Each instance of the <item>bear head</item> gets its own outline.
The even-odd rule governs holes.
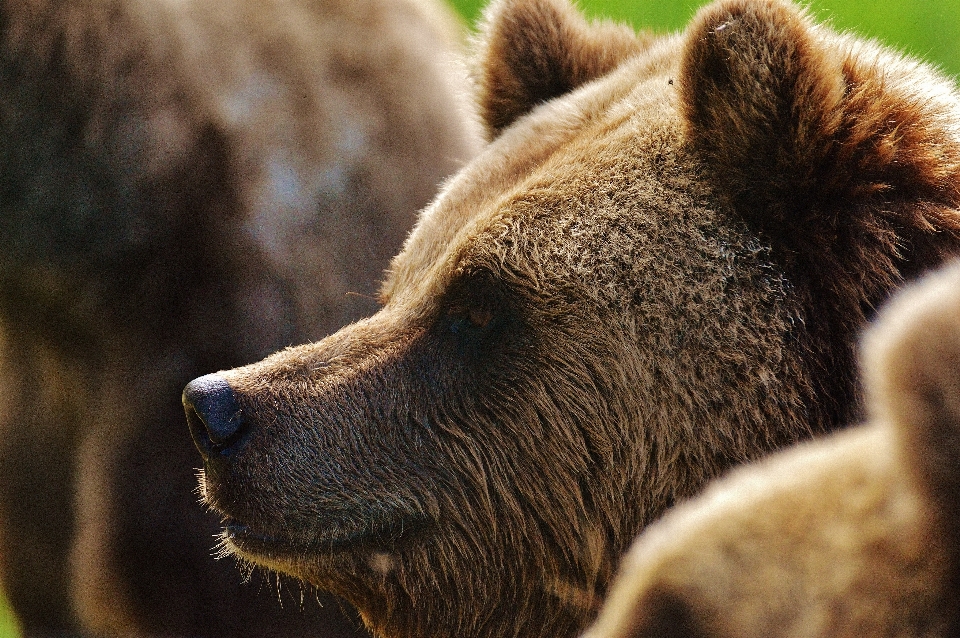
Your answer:
[[[379,312],[319,342],[284,350],[259,363],[198,379],[184,391],[188,420],[205,462],[201,488],[206,502],[225,517],[224,551],[338,593],[357,606],[373,631],[390,636],[572,635],[594,616],[621,554],[641,528],[725,469],[850,421],[860,409],[854,363],[855,335],[873,309],[904,279],[937,263],[960,246],[960,110],[950,83],[923,65],[819,26],[792,4],[771,0],[723,0],[702,10],[684,34],[656,37],[585,20],[563,0],[497,0],[488,8],[473,70],[490,144],[427,207],[386,277]]]

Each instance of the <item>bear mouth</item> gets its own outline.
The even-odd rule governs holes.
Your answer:
[[[425,521],[419,518],[361,529],[347,531],[338,526],[327,527],[338,531],[317,534],[303,538],[265,533],[239,520],[227,517],[223,522],[223,539],[238,550],[241,554],[249,556],[261,556],[274,560],[289,556],[320,555],[362,549],[393,549],[402,541],[406,541],[421,530]]]
[[[263,554],[273,556],[280,548],[291,545],[289,542],[279,537],[258,532],[248,525],[234,519],[229,518],[223,521],[223,539],[245,554]]]

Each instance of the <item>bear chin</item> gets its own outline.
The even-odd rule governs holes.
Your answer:
[[[248,563],[261,565],[311,581],[328,580],[320,577],[309,578],[309,573],[322,574],[331,571],[326,559],[336,559],[337,564],[351,559],[364,560],[372,553],[394,553],[428,535],[429,522],[426,516],[410,511],[402,506],[392,508],[381,504],[368,504],[318,517],[308,526],[287,523],[283,520],[251,514],[232,514],[230,505],[216,507],[222,517],[221,550],[226,555],[232,555]],[[214,500],[209,491],[209,482],[203,480],[205,498]],[[227,500],[221,487],[218,493],[223,500]]]

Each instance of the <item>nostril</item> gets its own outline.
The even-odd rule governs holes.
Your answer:
[[[206,427],[194,408],[184,399],[184,405],[188,426],[192,437],[196,446],[205,459],[212,453],[212,448],[213,444],[206,430]]]
[[[249,429],[233,390],[225,379],[215,374],[211,374],[193,380],[183,390],[183,403],[188,424],[194,441],[202,455],[206,458],[214,454],[229,455],[235,452],[243,441]]]

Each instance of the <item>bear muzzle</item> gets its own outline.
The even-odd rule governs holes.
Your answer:
[[[190,382],[183,391],[182,400],[192,438],[204,460],[208,462],[216,458],[229,458],[242,449],[253,429],[248,421],[244,416],[233,390],[224,378],[216,374],[210,374],[198,378]]]

